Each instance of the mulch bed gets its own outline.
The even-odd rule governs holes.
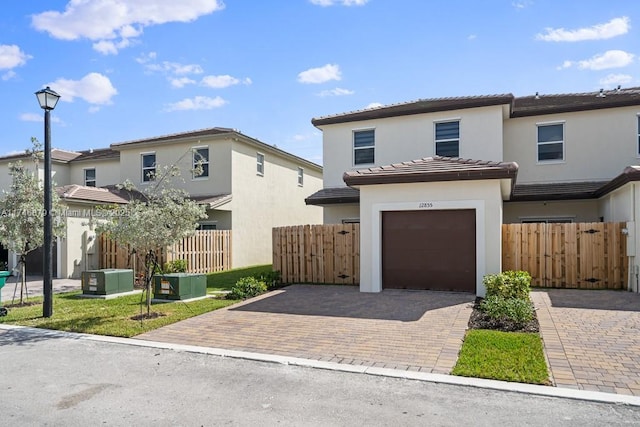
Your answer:
[[[530,322],[522,324],[507,320],[503,320],[493,319],[483,313],[479,307],[482,298],[476,298],[468,324],[468,329],[486,329],[503,331],[508,332],[539,332],[539,324],[535,309],[533,318]]]

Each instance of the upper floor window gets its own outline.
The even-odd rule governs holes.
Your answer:
[[[155,180],[156,168],[156,157],[155,153],[147,153],[145,154],[141,154],[142,162],[142,182],[149,182]]]
[[[375,148],[375,130],[356,131],[353,132],[354,138],[353,142],[354,152],[354,165],[363,164],[373,164],[375,160],[375,156],[374,152]]]
[[[564,123],[557,123],[555,124],[537,125],[537,142],[538,154],[537,158],[539,162],[559,160],[564,160]]]
[[[205,178],[209,176],[209,147],[194,147],[193,150],[193,178]]]
[[[640,155],[640,116],[639,114],[637,118],[638,124],[638,129],[637,127],[638,133],[638,140],[637,153],[639,157]]]
[[[96,172],[95,168],[90,168],[92,169],[84,169],[84,185],[90,187],[96,187]]]
[[[297,181],[299,186],[303,186],[304,180],[304,169],[301,167],[299,167],[298,170],[298,174]]]
[[[460,121],[449,121],[447,122],[443,122],[435,123],[435,152],[437,156],[452,157],[459,157],[459,129]]]
[[[265,158],[264,154],[260,153],[256,153],[257,169],[257,174],[261,176],[265,175],[264,174],[264,162]]]

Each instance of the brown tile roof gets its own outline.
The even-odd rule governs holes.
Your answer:
[[[131,145],[144,143],[146,144],[151,143],[168,142],[172,142],[178,139],[191,138],[195,138],[216,135],[227,134],[237,132],[236,130],[230,128],[214,127],[213,128],[209,128],[192,131],[178,133],[136,140],[134,140],[111,144],[111,147],[123,147]]]
[[[629,106],[640,105],[640,87],[633,87],[633,88],[609,90],[584,93],[560,94],[544,95],[537,95],[515,98],[511,117],[520,117],[558,113],[610,108]]]
[[[220,206],[224,205],[232,200],[232,194],[220,194],[218,195],[209,195],[191,196],[190,198],[195,201],[199,202],[201,204],[207,204],[209,209],[213,209]]]
[[[339,123],[408,115],[480,107],[506,104],[510,106],[514,98],[513,94],[498,94],[494,95],[453,97],[442,98],[424,99],[374,108],[327,116],[312,119],[312,125],[317,126]]]
[[[120,153],[117,151],[110,148],[100,148],[102,149],[97,149],[83,150],[78,152],[80,155],[73,160],[73,162],[83,161],[87,161],[115,159],[119,159]]]
[[[77,152],[52,148],[51,155],[52,161],[57,161],[61,162],[66,163],[73,160],[82,154]],[[7,160],[24,160],[31,159],[31,154],[27,154],[26,149],[25,152],[3,156],[0,156],[0,161]]]
[[[130,194],[125,190],[120,190],[113,188],[90,187],[73,184],[68,186],[57,187],[56,191],[63,201],[84,201],[102,203],[106,203],[127,204],[131,199]]]
[[[335,187],[333,188],[323,188],[305,199],[305,203],[308,205],[325,205],[332,204],[355,203],[359,203],[359,190],[351,187]]]
[[[640,181],[640,166],[630,166],[626,167],[622,173],[598,189],[596,193],[597,197],[600,197],[613,191],[629,182]]]
[[[417,160],[389,165],[345,172],[342,178],[348,186],[379,184],[425,182],[471,180],[511,178],[513,186],[517,175],[518,165],[513,162],[495,162],[435,156]]]
[[[597,181],[595,182],[579,182],[557,183],[527,184],[515,185],[510,202],[525,201],[565,200],[586,199],[597,198],[597,190],[607,184],[607,181]]]

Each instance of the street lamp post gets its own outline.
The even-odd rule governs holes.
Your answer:
[[[43,317],[51,317],[53,313],[52,294],[52,286],[53,266],[52,261],[53,241],[52,218],[51,214],[52,206],[52,186],[51,179],[52,175],[51,156],[51,152],[50,111],[54,109],[60,97],[56,92],[47,87],[35,93],[41,108],[45,110],[44,121],[44,129],[45,133],[44,146],[44,251],[43,286],[44,301],[43,308]]]

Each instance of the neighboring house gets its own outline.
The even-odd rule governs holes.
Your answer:
[[[272,257],[272,227],[302,223],[321,223],[323,209],[313,206],[307,206],[304,201],[305,196],[322,188],[322,167],[316,164],[228,128],[211,128],[201,130],[112,144],[110,148],[77,152],[52,151],[54,178],[58,193],[67,208],[67,236],[58,243],[54,251],[60,254],[54,263],[57,277],[78,277],[83,270],[99,268],[95,234],[88,223],[96,205],[127,203],[131,196],[123,190],[118,190],[116,185],[129,179],[139,190],[152,183],[153,175],[159,166],[175,165],[180,168],[184,182],[177,181],[176,185],[186,190],[192,198],[206,205],[208,217],[200,222],[200,229],[232,230],[232,267],[271,263]],[[0,169],[10,162],[26,156],[9,156],[0,159]],[[1,188],[9,188],[8,175],[0,170]],[[201,164],[203,172],[199,177],[192,175],[195,163]],[[32,264],[41,267],[41,261],[34,260]],[[16,262],[9,257],[9,265]]]
[[[624,221],[629,222],[628,250],[631,279],[639,267],[635,251],[640,243],[640,165],[640,88],[619,89],[589,93],[516,97],[512,94],[428,99],[312,119],[312,123],[323,132],[324,160],[324,188],[305,199],[309,205],[324,206],[324,223],[361,222],[361,291],[378,292],[384,288],[407,287],[469,291],[484,296],[483,275],[501,271],[501,223]],[[630,289],[638,291],[636,279],[628,281]]]

